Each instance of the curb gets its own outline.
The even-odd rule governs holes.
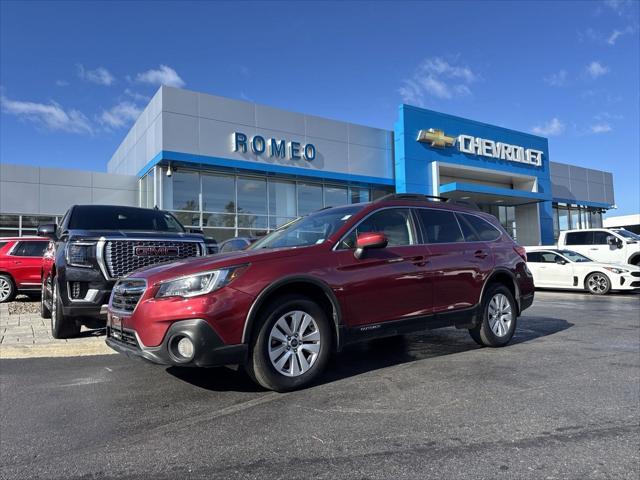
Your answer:
[[[74,345],[67,343],[61,344],[31,345],[27,346],[3,345],[0,348],[0,359],[13,359],[36,358],[50,357],[54,358],[61,357],[90,356],[112,354],[118,353],[110,348],[103,342],[93,342]]]

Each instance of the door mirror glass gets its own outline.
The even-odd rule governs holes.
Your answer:
[[[382,233],[376,232],[368,232],[366,233],[362,233],[357,236],[356,247],[354,254],[355,257],[359,259],[363,256],[365,250],[370,249],[380,248],[384,248],[388,245],[388,240],[386,236]]]
[[[622,248],[622,241],[616,237],[612,235],[608,236],[607,237],[607,244],[612,246],[616,246],[618,248]]]
[[[41,224],[40,226],[39,224],[37,231],[37,235],[42,237],[46,237],[50,238],[55,239],[57,226],[56,224]]]

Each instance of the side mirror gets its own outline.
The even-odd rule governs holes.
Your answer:
[[[556,258],[555,263],[560,265],[564,265],[568,262],[565,259],[561,258]]]
[[[356,249],[354,253],[355,258],[360,259],[363,255],[365,250],[370,249],[380,248],[384,248],[388,245],[388,240],[384,234],[375,232],[368,232],[359,234],[356,241]]]
[[[616,237],[611,235],[607,236],[607,244],[611,246],[615,246],[618,248],[622,248],[622,241]]]
[[[38,226],[37,231],[37,236],[46,237],[50,238],[54,240],[56,239],[56,235],[57,225],[52,223],[53,224],[42,224]]]

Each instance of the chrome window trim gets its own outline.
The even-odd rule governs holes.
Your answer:
[[[332,251],[347,251],[356,249],[354,248],[338,248],[344,239],[348,236],[362,223],[372,215],[385,210],[396,209],[405,209],[409,210],[409,217],[411,224],[411,229],[410,234],[414,243],[407,245],[390,246],[390,248],[399,247],[407,247],[419,245],[417,235],[417,227],[410,206],[390,206],[377,209],[370,212],[344,234],[336,243],[332,248]]]

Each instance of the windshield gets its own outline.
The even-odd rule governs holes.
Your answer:
[[[333,208],[316,212],[307,216],[301,217],[273,232],[251,245],[248,249],[274,248],[291,247],[300,247],[323,243],[328,238],[339,229],[356,213],[364,207],[361,205],[349,205],[351,206]]]
[[[586,262],[590,262],[594,261],[589,258],[574,251],[568,250],[558,250],[557,252],[559,253],[565,257],[572,262],[578,262],[576,263]]]
[[[78,206],[73,209],[68,228],[82,230],[119,230],[172,232],[181,233],[185,231],[181,224],[170,213],[158,210],[129,207],[105,206]]]
[[[640,235],[638,235],[625,229],[615,229],[614,232],[623,237],[627,239],[638,241],[640,241]]]

